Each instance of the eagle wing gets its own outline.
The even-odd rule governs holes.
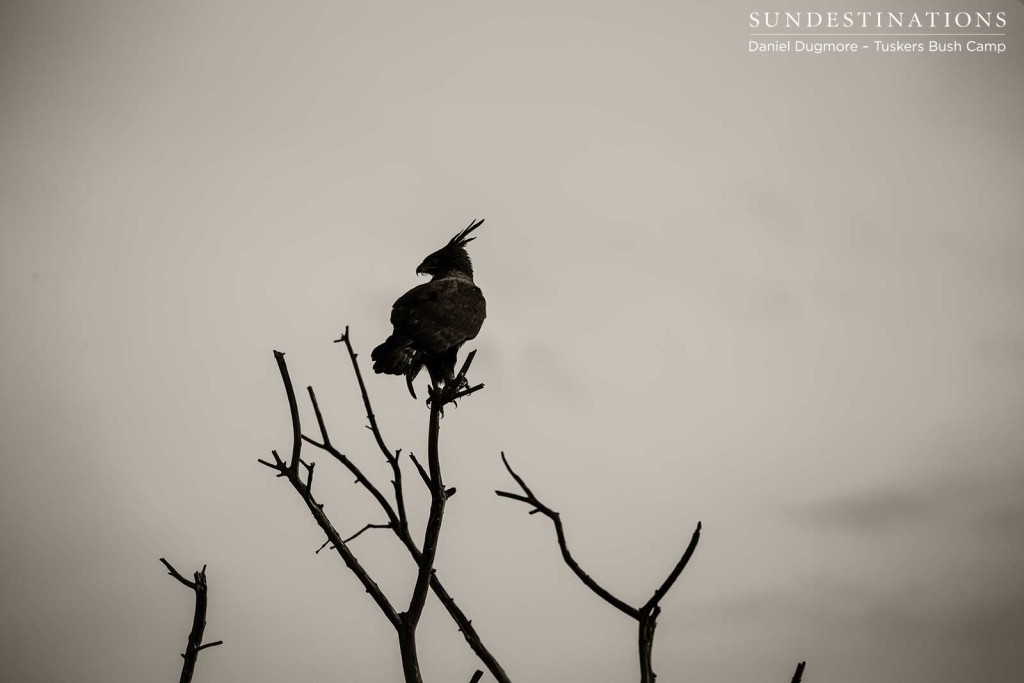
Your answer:
[[[418,350],[430,354],[439,354],[476,337],[486,316],[486,303],[481,290],[471,282],[457,278],[441,278],[415,287],[398,299],[393,305],[391,320],[396,333],[400,333],[411,339]]]

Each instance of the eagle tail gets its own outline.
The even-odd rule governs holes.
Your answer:
[[[423,366],[422,355],[412,347],[412,341],[399,335],[393,334],[371,352],[374,372],[380,374],[405,375],[408,388],[412,397],[417,398],[412,383]]]
[[[409,367],[414,361],[416,354],[409,339],[393,334],[382,343],[372,350],[371,355],[374,372],[380,374],[402,375],[406,373]]]

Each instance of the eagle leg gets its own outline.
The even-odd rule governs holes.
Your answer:
[[[447,402],[446,395],[448,388],[438,383],[433,382],[427,387],[429,396],[426,400],[426,405],[429,409],[436,401],[439,405],[439,417],[444,418],[444,407]]]

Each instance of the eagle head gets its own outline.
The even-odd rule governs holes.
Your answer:
[[[476,238],[467,236],[485,221],[481,220],[471,222],[469,226],[458,233],[443,247],[427,256],[417,268],[415,273],[429,275],[433,278],[445,277],[458,273],[464,274],[471,279],[473,274],[471,260],[464,246]]]

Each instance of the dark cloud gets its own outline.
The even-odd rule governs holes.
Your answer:
[[[975,346],[975,352],[983,361],[1000,366],[1010,365],[1017,366],[1024,366],[1024,337],[1016,335],[1003,335],[990,337],[980,340]]]
[[[1024,503],[1017,502],[1000,505],[978,516],[977,525],[981,530],[987,530],[997,536],[1008,537],[1013,537],[1024,540]],[[1024,543],[1020,543],[1021,555],[1024,558]]]
[[[812,524],[827,527],[836,527],[857,532],[878,532],[888,528],[914,520],[926,514],[933,505],[925,495],[908,491],[886,491],[872,490],[804,507],[799,514]]]
[[[1019,635],[1024,629],[1024,596],[1018,587],[987,585],[967,586],[950,576],[943,583],[943,594],[937,594],[925,586],[904,588],[852,587],[821,586],[808,600],[807,618],[850,647],[819,652],[812,660],[822,669],[887,671],[892,680],[924,679],[950,681],[981,680],[1004,683],[1018,680],[1017,673],[1024,662],[1024,653],[1018,645]],[[862,657],[870,652],[870,666]]]

